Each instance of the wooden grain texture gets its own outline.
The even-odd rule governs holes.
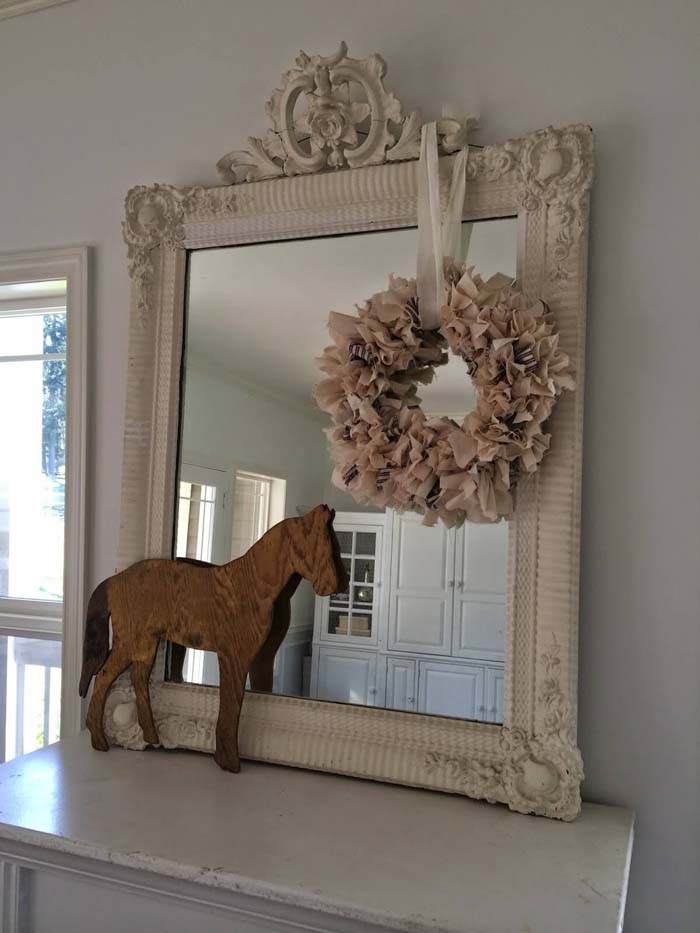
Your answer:
[[[249,673],[251,690],[271,692],[273,688],[274,666],[275,657],[288,631],[291,619],[291,599],[303,578],[298,574],[293,574],[273,604],[272,621],[269,633],[253,662]],[[186,646],[170,642],[169,681],[177,683],[184,683],[183,671],[186,652]],[[216,565],[192,558],[180,558],[176,560],[200,566],[211,567]]]
[[[287,519],[273,527],[242,557],[221,566],[209,566],[190,561],[159,559],[142,560],[100,584],[91,597],[86,625],[80,694],[85,697],[92,677],[96,678],[86,722],[95,749],[108,750],[103,720],[106,696],[114,680],[131,665],[131,678],[136,697],[138,720],[147,743],[157,745],[159,740],[151,708],[148,683],[161,637],[183,646],[217,652],[220,675],[220,708],[217,722],[215,760],[223,769],[239,772],[238,725],[245,684],[249,671],[254,689],[271,689],[273,660],[289,625],[291,596],[302,578],[308,579],[319,596],[326,596],[346,587],[346,576],[332,524],[335,512],[321,504],[303,517]],[[110,617],[113,635],[111,652],[108,647]]]

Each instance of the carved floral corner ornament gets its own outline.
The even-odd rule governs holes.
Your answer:
[[[434,751],[426,753],[425,764],[429,772],[442,772],[461,787],[467,795],[495,802],[507,803],[513,811],[525,813],[541,813],[567,821],[572,820],[579,814],[581,805],[580,784],[584,777],[582,758],[575,741],[576,725],[575,718],[560,681],[561,656],[556,636],[552,636],[552,644],[541,656],[545,676],[538,700],[545,710],[543,729],[530,735],[523,729],[504,726],[500,731],[500,761]]]
[[[589,126],[576,124],[562,128],[548,127],[521,138],[512,139],[501,145],[492,145],[470,154],[467,166],[467,179],[475,179],[482,175],[493,182],[514,170],[517,181],[519,202],[526,212],[536,212],[544,205],[554,207],[559,221],[554,250],[555,263],[549,275],[552,282],[569,278],[572,274],[566,263],[572,248],[584,232],[585,207],[593,179],[593,135]]]
[[[148,313],[150,292],[154,271],[152,251],[162,246],[182,248],[182,223],[186,214],[212,214],[218,211],[231,212],[236,210],[237,198],[234,192],[196,187],[179,188],[169,185],[156,184],[152,186],[136,186],[130,189],[125,200],[125,220],[122,225],[124,239],[127,246],[127,260],[129,273],[136,293],[138,310],[143,320]]]

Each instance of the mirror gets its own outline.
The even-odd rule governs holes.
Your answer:
[[[323,502],[336,509],[335,528],[350,582],[345,592],[319,599],[305,580],[292,598],[291,626],[275,658],[273,693],[502,723],[507,587],[508,524],[425,527],[419,515],[367,509],[331,483],[332,466],[324,432],[331,420],[316,407],[311,391],[321,377],[315,360],[328,341],[326,326],[330,310],[351,312],[355,304],[386,286],[389,271],[408,277],[415,274],[417,230],[406,229],[193,251],[189,255],[178,494],[174,535],[175,555],[222,564],[243,554],[274,524]],[[506,218],[463,225],[467,259],[486,278],[497,271],[516,276],[516,219]],[[462,360],[452,356],[431,385],[419,390],[425,412],[461,419],[474,405],[474,394]],[[167,676],[174,681],[218,685],[218,663],[214,654],[170,645]]]

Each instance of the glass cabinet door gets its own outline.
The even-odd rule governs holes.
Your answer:
[[[342,560],[349,578],[348,588],[343,593],[335,593],[329,598],[328,611],[323,634],[324,638],[358,641],[375,639],[376,633],[375,628],[378,609],[378,591],[377,564],[380,551],[380,529],[356,529],[336,529]]]

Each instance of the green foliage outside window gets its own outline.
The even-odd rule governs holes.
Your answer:
[[[51,360],[44,363],[44,375],[42,441],[42,471],[50,478],[63,477],[65,473],[66,392],[66,360]],[[43,352],[47,354],[54,353],[66,353],[67,339],[65,313],[44,316]]]

